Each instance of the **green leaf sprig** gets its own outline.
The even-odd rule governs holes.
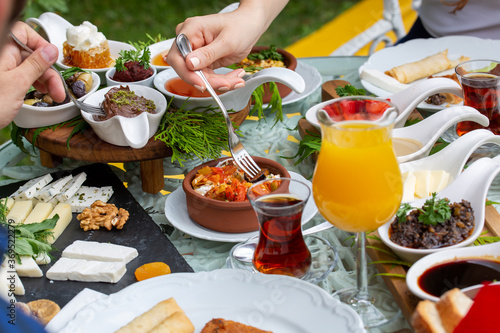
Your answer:
[[[345,85],[336,87],[335,91],[339,97],[354,96],[361,96],[366,95],[366,93],[365,89],[359,89],[351,85],[347,84]]]
[[[267,85],[272,93],[271,98],[268,104],[267,108],[264,109],[263,105],[263,98],[265,93],[264,84],[256,88],[252,94],[253,106],[249,113],[249,116],[253,116],[256,112],[259,120],[265,118],[264,110],[270,110],[270,114],[275,114],[274,120],[275,122],[273,126],[277,123],[283,121],[282,99],[279,93],[278,87],[275,82],[267,82],[265,85]]]
[[[451,218],[451,209],[449,205],[449,200],[446,198],[437,199],[437,193],[434,192],[430,198],[426,200],[422,208],[417,208],[420,213],[417,219],[425,225],[436,225],[439,223],[444,223]],[[403,203],[399,209],[396,215],[399,223],[404,223],[406,220],[406,216],[409,211],[413,210],[412,206],[407,203]]]
[[[151,52],[145,43],[143,44],[137,44],[140,45],[138,48],[131,50],[122,50],[119,52],[119,56],[116,60],[115,67],[117,71],[123,71],[127,70],[124,64],[130,61],[135,62],[139,62],[141,66],[147,69],[151,66],[149,65],[151,58]]]
[[[246,57],[250,60],[264,60],[269,59],[277,61],[283,61],[283,55],[278,52],[277,49],[276,45],[271,45],[268,49],[264,49],[258,52],[251,53]]]

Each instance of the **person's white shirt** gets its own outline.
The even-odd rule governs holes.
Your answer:
[[[412,5],[417,10],[423,25],[432,37],[440,37],[454,35],[461,35],[474,36],[482,38],[496,39],[500,39],[500,0],[469,0],[467,4],[462,9],[452,13],[454,7],[445,5],[439,0],[414,0]]]

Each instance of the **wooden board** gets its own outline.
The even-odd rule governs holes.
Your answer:
[[[106,242],[133,247],[138,250],[139,256],[126,265],[127,271],[124,277],[117,284],[92,282],[60,281],[51,281],[45,277],[45,273],[53,263],[40,266],[44,274],[42,278],[31,278],[25,277],[21,278],[27,293],[23,296],[16,296],[18,301],[27,302],[32,300],[44,298],[53,300],[62,307],[84,288],[89,288],[107,294],[114,293],[137,281],[134,274],[136,268],[145,263],[159,261],[167,263],[173,272],[193,272],[193,270],[149,215],[139,204],[111,169],[109,165],[103,164],[93,164],[78,168],[70,172],[62,171],[52,174],[55,180],[70,173],[75,175],[83,171],[88,174],[84,186],[113,186],[114,193],[109,202],[114,204],[119,208],[123,208],[129,211],[130,215],[122,231],[114,229],[110,231],[103,229],[85,232],[80,227],[75,213],[71,222],[54,244],[57,251],[51,253],[57,261],[62,251],[75,240]],[[19,182],[0,187],[0,197],[6,197],[18,189],[24,182]]]
[[[408,288],[405,279],[397,277],[383,276],[384,281],[394,297],[395,300],[401,309],[403,315],[408,321],[420,299],[412,293]],[[382,242],[372,238],[367,238],[367,251],[372,261],[394,261],[395,257],[387,253],[393,254],[392,250]],[[485,226],[484,230],[487,236],[495,236],[500,237],[500,213],[492,206],[487,206],[485,214]],[[341,80],[326,81],[322,86],[322,97],[323,101],[339,97],[335,91],[336,87],[343,86],[349,82]],[[405,276],[408,268],[399,265],[387,264],[375,264],[379,273],[403,276]],[[308,133],[321,133],[304,118],[299,121],[299,132],[302,137]],[[421,118],[421,115],[415,110],[411,117]],[[371,234],[378,236],[377,231]],[[377,250],[381,249],[385,251]]]

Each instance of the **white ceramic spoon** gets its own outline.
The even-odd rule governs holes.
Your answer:
[[[463,121],[472,121],[478,123],[483,126],[487,126],[489,122],[488,118],[475,109],[467,106],[454,106],[440,111],[432,115],[413,125],[394,129],[392,138],[407,139],[418,141],[422,144],[422,148],[410,154],[402,156],[398,156],[398,162],[403,163],[427,156],[434,145],[439,138],[444,132],[457,123]]]
[[[284,68],[273,67],[264,69],[250,76],[245,83],[245,87],[236,90],[232,90],[218,96],[227,110],[239,111],[243,109],[247,106],[252,94],[257,87],[268,82],[279,82],[289,87],[299,94],[305,90],[305,82],[301,75],[291,70]],[[177,73],[172,68],[168,68],[156,75],[153,85],[170,99],[173,99],[172,103],[177,107],[183,106],[186,109],[191,109],[199,107],[216,106],[212,97],[190,97],[177,95],[172,93],[165,88],[165,83],[174,78],[178,77]],[[215,72],[225,73],[231,70],[222,68]]]
[[[435,154],[416,160],[400,164],[401,174],[412,170],[412,172],[424,170],[445,170],[450,176],[450,182],[458,176],[462,171],[465,164],[473,152],[482,145],[489,143],[500,145],[500,136],[494,135],[491,131],[484,129],[478,129],[465,134]]]
[[[457,177],[451,184],[441,191],[437,193],[437,198],[447,198],[452,202],[461,202],[463,199],[469,201],[474,211],[475,219],[475,226],[471,235],[465,240],[457,244],[446,247],[434,249],[414,249],[401,246],[391,241],[389,237],[389,230],[391,221],[378,228],[378,232],[382,241],[398,255],[402,259],[409,262],[414,262],[423,257],[429,254],[445,250],[458,248],[467,246],[473,243],[481,234],[485,223],[485,210],[486,196],[491,183],[495,177],[500,171],[500,155],[494,159],[488,158],[482,158],[474,162]],[[414,207],[418,208],[422,207],[427,199],[420,199],[409,203]]]
[[[426,80],[420,81],[413,84],[407,88],[386,98],[392,102],[398,109],[398,116],[395,123],[395,128],[403,127],[409,116],[416,107],[428,97],[437,93],[446,92],[461,96],[464,94],[459,84],[450,79],[444,78],[433,78]],[[327,105],[331,104],[333,100],[329,100],[312,106],[305,114],[306,120],[318,129],[320,129],[320,125],[317,119],[317,112]]]

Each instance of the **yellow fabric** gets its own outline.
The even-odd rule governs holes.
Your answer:
[[[328,56],[339,47],[371,26],[376,22],[382,18],[383,8],[383,0],[363,0],[358,3],[335,18],[311,34],[287,47],[286,50],[298,57]],[[399,0],[403,21],[407,32],[417,17],[416,12],[412,9],[411,4],[412,0]],[[355,54],[357,55],[368,55],[369,49],[369,44]],[[391,32],[388,36],[395,41],[395,34]],[[380,49],[384,45],[379,45]]]

